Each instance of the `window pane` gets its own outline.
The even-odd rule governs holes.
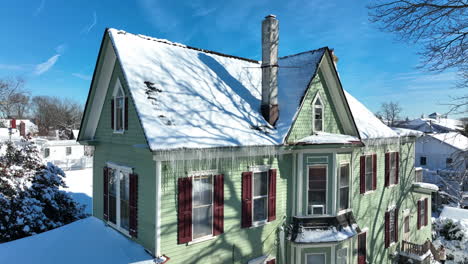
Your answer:
[[[123,110],[124,98],[122,97],[117,97],[115,100],[116,107],[115,111],[116,119],[116,130],[122,130],[123,128]]]
[[[268,194],[267,181],[268,174],[265,170],[265,172],[254,173],[254,189],[253,196],[261,196],[266,195]]]
[[[312,205],[325,205],[326,199],[326,191],[309,191],[309,204]]]
[[[320,98],[317,98],[316,102],[315,100],[315,106],[321,106],[322,104]]]
[[[314,254],[310,255],[307,255],[307,264],[325,264],[325,255],[323,254]]]
[[[258,198],[254,199],[253,217],[253,221],[259,221],[266,220],[267,216],[267,197],[261,197],[263,198]]]
[[[337,264],[346,264],[347,262],[347,248],[342,248],[337,251]]]
[[[315,119],[315,123],[314,125],[315,131],[322,131],[322,120],[317,118]]]
[[[126,230],[130,229],[129,228],[129,178],[128,174],[124,173],[119,173],[120,175],[120,226]]]
[[[200,176],[198,177],[194,177],[193,180],[193,205],[195,206],[210,205],[212,202],[212,177],[210,176]]]
[[[349,187],[344,187],[340,189],[340,191],[339,196],[340,194],[339,203],[339,210],[349,209]]]
[[[193,209],[193,237],[194,239],[213,234],[212,233],[212,207],[210,204],[209,206],[205,206],[196,208]]]
[[[349,186],[349,164],[345,164],[340,166],[340,187]]]
[[[309,181],[324,181],[326,178],[326,167],[324,166],[320,166],[322,167],[310,167],[309,170]]]
[[[114,169],[109,169],[110,173],[109,174],[109,186],[108,184],[109,192],[109,221],[115,224],[118,222],[116,222],[117,194],[117,182],[116,184],[117,177],[117,173]]]

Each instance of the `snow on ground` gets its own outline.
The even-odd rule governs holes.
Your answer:
[[[85,211],[88,214],[92,214],[92,175],[93,169],[91,168],[81,170],[65,171],[66,174],[65,181],[68,187],[69,188],[63,189],[66,191],[72,196],[74,200],[86,206]]]
[[[29,237],[2,244],[0,244],[0,263],[8,263],[23,264],[38,263],[57,264],[61,263],[74,264],[99,264],[110,263],[114,264],[145,263],[152,263],[152,257],[145,251],[143,247],[132,241],[113,229],[107,226],[100,220],[94,217],[90,217],[72,223],[53,230]]]
[[[467,263],[462,261],[466,261],[468,257],[468,219],[464,220],[458,220],[450,218],[444,217],[437,218],[433,218],[434,231],[436,231],[437,237],[433,242],[434,246],[438,249],[442,244],[446,248],[447,256],[453,256],[455,260],[447,260],[446,264]],[[459,210],[452,210],[458,208],[452,208],[454,209],[449,209],[449,213],[445,215],[459,217]]]
[[[455,207],[444,206],[444,207],[440,215],[440,217],[448,218],[456,220],[462,220],[467,222],[468,225],[468,209],[454,208]]]

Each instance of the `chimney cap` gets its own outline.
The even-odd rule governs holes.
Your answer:
[[[268,19],[266,18],[271,18],[275,19],[276,17],[276,15],[272,14],[267,15],[265,18]]]

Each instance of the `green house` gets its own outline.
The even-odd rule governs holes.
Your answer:
[[[163,257],[167,263],[284,263],[293,264],[338,263],[392,263],[413,259],[415,263],[427,261],[428,251],[426,240],[431,238],[431,190],[416,182],[414,163],[415,137],[401,130],[397,133],[378,120],[369,110],[343,89],[336,67],[333,51],[326,47],[284,57],[278,57],[278,20],[270,14],[262,23],[262,61],[251,60],[113,29],[106,30],[102,41],[78,139],[81,144],[94,146],[93,215],[144,247],[156,257]]]

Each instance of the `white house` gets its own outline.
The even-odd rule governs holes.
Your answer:
[[[432,170],[444,169],[457,170],[466,170],[468,166],[466,158],[468,151],[468,138],[456,132],[451,132],[449,133],[427,134],[417,140],[416,149],[416,160],[415,165]]]
[[[18,133],[20,133],[21,127],[24,126],[24,131],[25,135],[37,133],[38,131],[38,127],[31,120],[27,119],[0,119],[1,126],[7,128],[12,128],[18,130]]]
[[[420,131],[426,133],[441,133],[454,132],[463,130],[463,122],[459,120],[453,119],[448,118],[437,113],[432,113],[434,114],[429,115],[429,118],[419,118],[412,120],[407,121],[399,124],[400,127],[407,128]]]
[[[42,156],[45,161],[50,162],[60,167],[65,170],[75,169],[79,169],[92,166],[92,152],[89,151],[86,146],[81,145],[74,140],[55,140],[35,139],[36,144],[38,145]]]

